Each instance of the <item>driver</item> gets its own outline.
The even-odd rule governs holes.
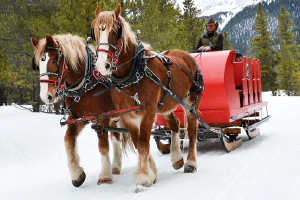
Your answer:
[[[197,51],[201,52],[214,51],[219,51],[223,50],[223,34],[219,32],[217,32],[218,26],[219,25],[214,19],[210,19],[205,25],[206,26],[206,30],[207,32],[199,39],[197,47]]]

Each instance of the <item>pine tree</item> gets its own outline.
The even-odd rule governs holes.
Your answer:
[[[263,91],[271,90],[273,93],[277,90],[276,81],[276,73],[274,68],[276,63],[275,56],[275,52],[273,48],[271,47],[275,44],[274,42],[271,38],[271,33],[268,29],[267,16],[265,12],[263,10],[261,2],[260,2],[258,6],[255,22],[254,28],[257,36],[249,41],[254,45],[250,48],[255,52],[257,58],[260,59],[261,67],[262,87]]]
[[[120,1],[116,0],[100,0],[99,2],[95,0],[88,0],[84,1],[80,0],[59,0],[59,5],[58,10],[54,16],[53,14],[52,20],[57,25],[59,34],[69,33],[80,36],[85,38],[90,35],[90,27],[92,22],[95,18],[95,11],[98,5],[103,11],[108,11],[115,10]]]
[[[296,44],[295,40],[295,36],[292,30],[294,27],[294,21],[290,17],[290,13],[286,11],[284,6],[281,6],[281,14],[278,15],[278,20],[279,22],[277,34],[280,42],[280,52],[278,55],[279,59],[278,80],[279,85],[279,89],[284,90],[288,96],[290,96],[295,94],[299,94],[300,90],[300,86],[299,84],[300,80],[300,76],[298,76],[300,69],[300,61],[299,50],[300,46]]]
[[[31,36],[38,38],[45,37],[45,34],[51,34],[53,31],[53,26],[51,21],[51,17],[56,10],[58,4],[50,0],[44,1],[40,0],[30,1],[23,0],[15,1],[3,0],[4,4],[0,7],[1,13],[1,21],[5,23],[0,23],[0,46],[5,47],[2,52],[7,56],[8,62],[12,67],[10,74],[14,73],[18,76],[12,75],[16,78],[13,82],[7,89],[9,90],[8,95],[8,104],[17,101],[17,103],[25,104],[33,103],[38,96],[38,93],[32,88],[37,87],[38,83],[32,81],[33,76],[36,79],[37,74],[31,71],[31,61],[33,54],[33,50],[30,39]],[[20,73],[22,72],[29,72],[27,73]]]
[[[233,48],[228,37],[228,35],[226,31],[225,30],[223,36],[224,34],[224,45],[223,49],[226,50],[233,50]]]
[[[9,85],[12,80],[13,77],[11,76],[10,71],[12,67],[12,66],[8,64],[8,60],[6,55],[2,53],[2,49],[3,50],[1,47],[0,52],[0,106],[4,105],[2,104],[7,104],[7,89]]]
[[[177,38],[175,33],[178,31],[178,21],[180,13],[180,9],[175,7],[176,0],[148,0],[142,1],[138,0],[134,1],[125,2],[124,6],[127,11],[126,14],[127,20],[131,25],[132,30],[136,32],[137,30],[141,30],[140,39],[144,42],[149,43],[153,49],[158,50],[164,50],[177,48],[181,41]]]
[[[286,11],[284,6],[281,6],[281,14],[279,14],[277,18],[279,23],[278,26],[278,30],[276,34],[280,41],[283,41],[283,39],[286,43],[286,45],[294,45],[295,43],[295,36],[293,32],[291,30],[295,27],[294,22],[290,17],[290,13]]]
[[[187,50],[196,49],[198,40],[199,39],[201,34],[204,30],[204,25],[205,19],[203,18],[202,20],[198,17],[202,11],[197,9],[193,0],[185,0],[183,3],[184,7],[183,8],[183,15],[181,16],[180,25],[180,31],[177,32],[177,38],[180,38],[181,44],[181,49]]]

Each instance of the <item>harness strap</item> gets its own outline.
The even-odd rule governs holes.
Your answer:
[[[171,80],[171,74],[169,66],[170,65],[173,63],[168,59],[169,58],[163,57],[163,63],[167,70],[168,82],[169,90],[171,90],[172,83]],[[163,98],[159,104],[158,102],[158,108],[157,108],[158,110],[161,109],[164,104],[164,102],[169,95],[166,91],[165,94]]]
[[[40,79],[40,83],[54,84],[57,84],[57,80],[44,79]]]
[[[187,104],[177,96],[163,84],[157,76],[147,67],[146,66],[145,71],[146,76],[147,76],[158,85],[167,93],[176,101],[183,106],[183,107],[191,112],[203,126],[205,128],[209,130],[212,130],[210,126],[202,120],[202,118],[198,115],[197,111],[196,111]],[[215,129],[214,131],[216,131]]]

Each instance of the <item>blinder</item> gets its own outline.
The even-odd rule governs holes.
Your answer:
[[[39,68],[38,65],[36,63],[35,56],[33,56],[32,59],[32,70],[37,70],[38,72]]]
[[[90,31],[90,35],[91,39],[95,40],[94,28],[91,26]]]

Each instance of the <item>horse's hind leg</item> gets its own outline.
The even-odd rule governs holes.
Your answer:
[[[197,119],[189,110],[185,110],[185,113],[187,117],[188,126],[187,128],[189,139],[189,152],[186,163],[185,162],[184,172],[187,173],[191,173],[197,171],[197,160],[196,162],[197,154],[196,146],[197,138],[197,127],[198,123]],[[195,93],[192,93],[190,97],[186,101],[189,105],[190,107],[193,103],[195,99],[196,95]],[[198,111],[198,106],[201,100],[202,95],[199,95],[199,96],[196,107]]]
[[[166,115],[162,115],[163,119],[168,123],[171,130],[171,146],[170,150],[171,154],[171,161],[173,165],[173,168],[177,170],[178,169],[182,168],[184,164],[184,162],[180,147],[179,129],[180,123],[179,125],[179,121],[172,111],[170,114]]]
[[[78,154],[77,151],[76,144],[77,146],[76,139],[77,137],[86,124],[69,124],[64,138],[65,142],[65,146],[67,154],[69,171],[70,171],[73,186],[78,187],[82,185],[85,180],[86,175],[85,174],[82,167],[79,166],[79,163],[80,159]],[[72,119],[69,116],[68,120]]]

